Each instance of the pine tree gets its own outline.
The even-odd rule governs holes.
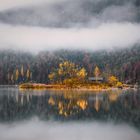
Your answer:
[[[24,70],[24,66],[22,64],[20,72],[21,76],[20,79],[23,83],[25,81]]]
[[[100,73],[100,68],[99,70],[98,66],[96,66],[94,71],[94,75],[95,77],[99,77]]]
[[[30,77],[30,71],[31,70],[27,69],[26,77],[28,81]]]
[[[22,64],[21,69],[21,76],[24,77],[24,68]]]
[[[19,71],[20,70],[16,69],[16,73],[15,77],[16,83],[18,81],[19,77]]]

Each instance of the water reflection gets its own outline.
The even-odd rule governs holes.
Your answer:
[[[99,92],[101,93],[90,91],[55,91],[49,90],[45,91],[20,91],[14,88],[12,89],[0,89],[0,121],[9,121],[20,120],[30,118],[37,115],[40,119],[47,120],[53,119],[56,120],[81,120],[85,119],[89,120],[90,119],[102,121],[107,121],[111,120],[117,122],[126,122],[135,126],[140,127],[140,96],[139,91],[135,91],[131,90],[127,91],[119,90],[109,91]]]

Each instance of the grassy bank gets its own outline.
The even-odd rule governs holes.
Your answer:
[[[125,86],[123,87],[124,86],[120,87],[115,86],[111,86],[108,84],[99,83],[87,84],[82,84],[72,85],[56,84],[49,84],[48,86],[48,84],[32,83],[26,83],[19,85],[19,89],[78,89],[82,90],[80,89],[85,90],[83,89],[88,90],[106,90],[114,88],[125,88]]]

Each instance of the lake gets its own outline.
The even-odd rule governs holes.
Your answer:
[[[98,92],[92,91],[68,90],[19,90],[14,87],[9,87],[2,88],[1,86],[0,91],[0,140],[67,140],[105,140],[103,139],[112,140],[140,140],[140,90],[122,90],[102,91]]]

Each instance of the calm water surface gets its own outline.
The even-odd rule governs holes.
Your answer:
[[[105,138],[109,140],[125,140],[123,139],[132,140],[140,140],[140,90],[116,90],[103,92],[83,91],[54,91],[50,90],[38,91],[21,91],[15,88],[0,88],[0,140],[67,140],[104,140]]]

